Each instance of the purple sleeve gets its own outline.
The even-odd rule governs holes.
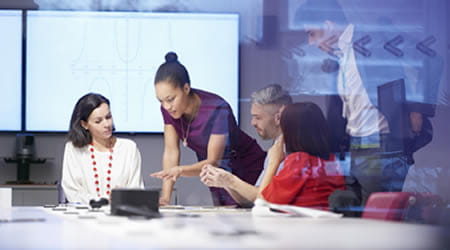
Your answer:
[[[222,105],[217,108],[216,112],[217,112],[214,120],[212,124],[211,134],[228,134],[229,132],[229,124],[232,124],[232,121],[229,120],[235,118],[231,115],[232,113],[228,105]]]

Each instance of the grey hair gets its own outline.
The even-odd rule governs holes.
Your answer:
[[[253,92],[251,96],[252,100],[252,103],[261,105],[270,104],[287,105],[292,104],[292,99],[288,92],[283,89],[279,84],[271,84],[257,91]]]

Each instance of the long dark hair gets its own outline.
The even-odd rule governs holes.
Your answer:
[[[286,150],[289,153],[298,152],[302,151],[312,155],[326,159],[330,156],[329,135],[329,129],[325,118],[320,108],[315,104],[311,102],[301,102],[288,105],[282,113],[280,123],[285,142]]]
[[[155,86],[159,82],[163,81],[167,81],[171,83],[176,87],[183,88],[186,83],[190,86],[190,78],[187,70],[184,65],[182,65],[178,60],[178,55],[174,52],[168,52],[165,56],[165,62],[158,67],[154,81]]]
[[[110,106],[110,101],[105,97],[99,94],[93,93],[88,93],[80,98],[77,102],[74,108],[71,119],[70,124],[68,135],[68,141],[71,141],[75,147],[83,147],[87,145],[92,141],[92,137],[89,131],[85,129],[81,126],[81,121],[87,122],[90,115],[94,110],[104,103]]]

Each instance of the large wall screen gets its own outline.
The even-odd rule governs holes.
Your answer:
[[[0,88],[1,92],[0,105],[0,131],[17,131],[21,130],[21,124],[22,118],[21,114],[22,96],[21,92],[22,88],[22,75],[21,71],[22,67],[22,11],[16,10],[0,10],[0,63]]]
[[[238,26],[239,18],[237,14],[199,14],[120,12],[38,11],[27,11],[27,54],[26,131],[50,131],[63,132],[68,130],[71,113],[78,98],[87,93],[92,92],[100,93],[110,99],[112,112],[117,132],[163,132],[163,122],[159,103],[155,96],[153,83],[156,70],[160,64],[164,62],[164,55],[170,51],[176,52],[181,63],[185,65],[190,74],[192,87],[214,92],[228,101],[233,109],[235,116],[238,117]]]

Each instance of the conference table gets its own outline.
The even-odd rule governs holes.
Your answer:
[[[108,207],[94,210],[85,207],[65,206],[23,207],[0,208],[0,249],[130,249],[201,248],[212,249],[251,248],[280,249],[285,248],[298,249],[441,249],[446,246],[447,232],[438,226],[395,222],[356,218],[316,218],[292,216],[256,216],[248,209],[241,209],[226,207],[169,206],[160,208],[161,218],[127,217],[110,215]]]

